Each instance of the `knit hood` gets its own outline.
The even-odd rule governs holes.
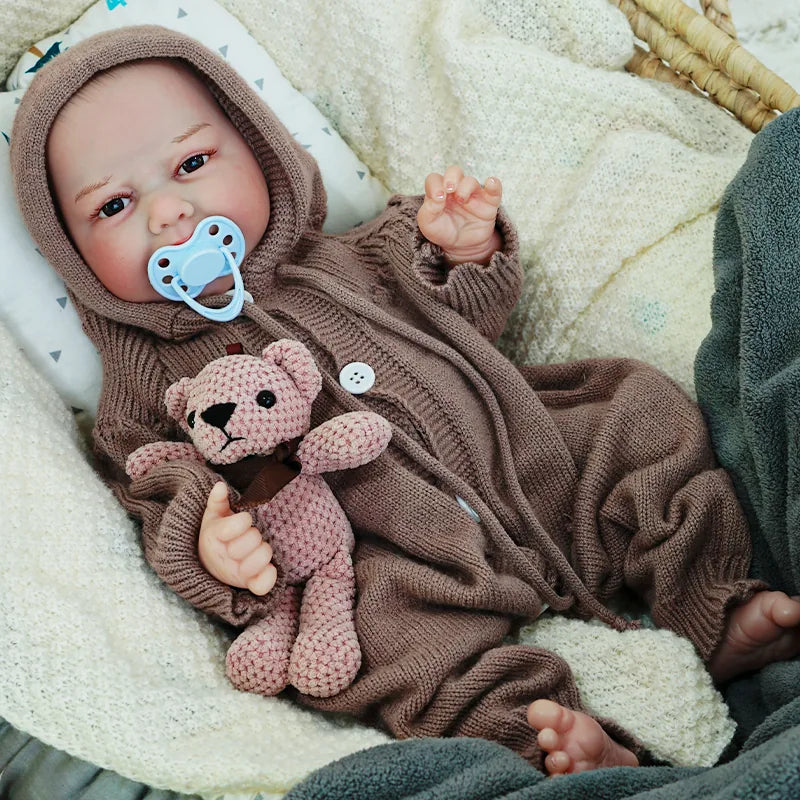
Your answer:
[[[143,328],[165,338],[183,338],[214,324],[181,303],[167,301],[138,303],[121,300],[108,291],[84,262],[61,222],[46,171],[46,147],[48,135],[60,110],[85,83],[98,73],[126,62],[147,58],[173,58],[190,66],[206,85],[254,153],[266,177],[271,205],[267,232],[240,266],[245,288],[257,301],[271,290],[276,265],[288,257],[306,230],[321,228],[325,213],[325,196],[316,162],[293,138],[268,107],[231,66],[192,38],[158,26],[135,26],[99,34],[67,50],[40,70],[19,104],[11,139],[10,156],[16,196],[25,224],[41,252],[62,277],[85,326],[92,315]],[[210,305],[224,305],[223,301],[204,299]]]

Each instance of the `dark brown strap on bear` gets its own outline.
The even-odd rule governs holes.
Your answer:
[[[231,508],[235,511],[248,510],[269,501],[286,485],[300,473],[301,466],[294,456],[303,437],[297,437],[288,442],[278,445],[271,455],[263,456],[251,456],[229,465],[209,465],[217,472],[234,488],[240,492],[240,498]]]

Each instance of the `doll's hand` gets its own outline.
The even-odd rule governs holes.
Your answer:
[[[417,214],[417,221],[421,232],[425,238],[442,248],[448,261],[453,265],[469,261],[474,261],[485,264],[502,245],[501,238],[495,227],[498,208],[501,202],[502,190],[500,179],[489,177],[482,188],[474,177],[465,175],[459,166],[449,166],[443,175],[432,173],[427,176],[425,183],[425,199]]]
[[[234,587],[247,589],[256,595],[266,595],[275,585],[277,574],[275,566],[271,564],[272,550],[269,544],[263,541],[261,534],[253,525],[251,515],[247,512],[234,513],[230,508],[225,482],[219,481],[212,487],[201,525],[198,544],[200,562],[209,573],[223,583]]]

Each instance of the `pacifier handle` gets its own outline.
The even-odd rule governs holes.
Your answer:
[[[227,260],[234,278],[234,293],[230,303],[221,308],[211,308],[201,304],[188,295],[179,282],[175,282],[173,288],[177,295],[191,308],[205,317],[213,321],[224,322],[234,319],[242,310],[244,299],[244,287],[240,272],[236,267],[235,261],[227,249],[221,248],[221,251]]]

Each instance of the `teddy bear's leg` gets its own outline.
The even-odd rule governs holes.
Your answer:
[[[323,565],[307,582],[303,594],[300,616],[300,629],[292,651],[289,669],[289,681],[302,693],[317,697],[328,697],[338,693],[353,681],[361,664],[361,652],[355,629],[354,615],[355,581],[350,554],[343,546],[327,564]]]
[[[269,616],[252,623],[237,637],[228,650],[226,658],[227,674],[233,685],[239,690],[266,695],[275,695],[284,689],[288,683],[290,653],[297,633],[299,614],[299,589],[295,586],[287,586],[273,611]]]

